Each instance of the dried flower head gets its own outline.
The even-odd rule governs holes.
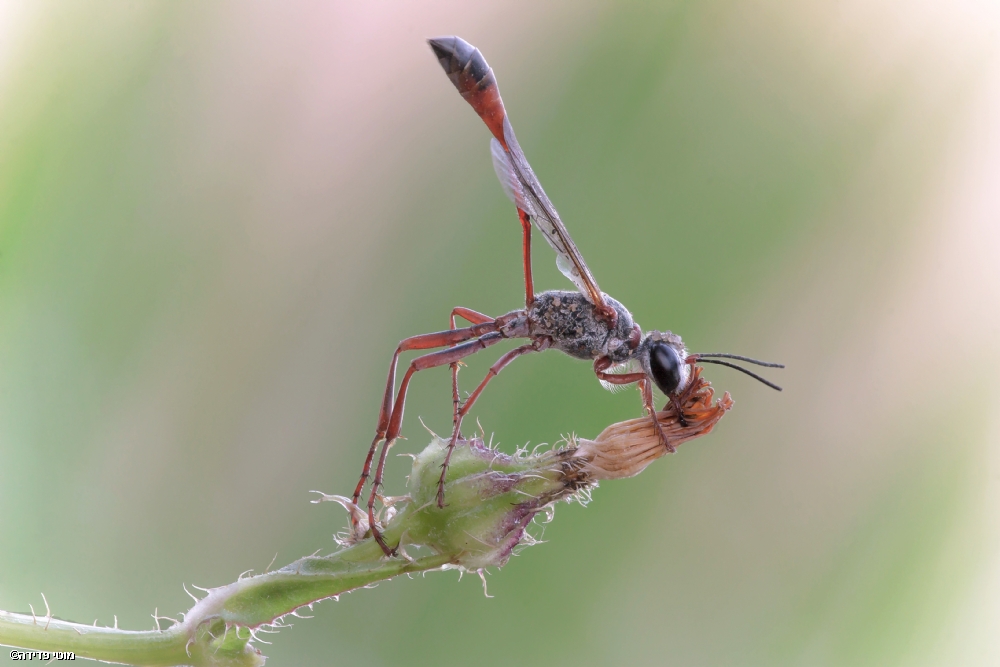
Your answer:
[[[642,417],[610,425],[593,440],[577,439],[574,457],[585,462],[581,470],[589,480],[618,479],[635,476],[652,462],[669,452],[662,445],[649,417]],[[702,367],[696,367],[689,384],[677,403],[682,407],[684,420],[680,418],[673,404],[668,404],[664,410],[657,413],[657,419],[670,442],[674,447],[709,433],[734,403],[727,391],[720,400],[713,402],[714,392],[709,382],[701,377]]]

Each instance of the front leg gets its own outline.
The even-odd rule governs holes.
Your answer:
[[[683,427],[687,427],[688,423],[683,411],[683,401],[676,393],[672,393],[669,397],[668,405],[672,405],[677,413],[679,424]],[[667,405],[663,407],[666,409]]]
[[[605,372],[614,364],[606,357],[599,357],[594,364],[594,371],[598,378],[608,383],[621,385],[637,383],[641,393],[645,411],[650,415],[656,432],[662,445],[672,454],[676,448],[670,443],[657,418],[653,400],[652,385],[644,372],[622,374],[610,373]]]
[[[644,408],[651,417],[654,428],[659,438],[660,442],[670,453],[674,453],[676,449],[668,439],[658,419],[653,399],[652,385],[648,378],[644,378],[638,381],[643,401]],[[679,416],[682,413],[678,412]]]

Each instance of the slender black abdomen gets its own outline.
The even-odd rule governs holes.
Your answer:
[[[461,94],[480,116],[497,139],[507,149],[507,144],[504,137],[503,122],[506,115],[493,72],[478,49],[456,35],[429,39],[428,42],[449,78]]]

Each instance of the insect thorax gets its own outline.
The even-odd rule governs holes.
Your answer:
[[[633,352],[627,343],[633,328],[633,320],[631,314],[622,304],[604,294],[606,302],[617,311],[618,317],[615,329],[610,329],[605,318],[598,316],[594,307],[581,292],[570,291],[548,291],[536,295],[535,300],[528,312],[530,331],[532,335],[548,336],[552,341],[554,347],[574,357],[590,360],[604,355],[616,362],[630,358]]]

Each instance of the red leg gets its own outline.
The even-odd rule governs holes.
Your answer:
[[[497,376],[501,370],[518,357],[530,352],[545,350],[549,344],[547,339],[542,339],[516,348],[504,354],[489,370],[486,376],[459,411],[457,423],[452,435],[444,461],[441,466],[442,470],[438,485],[437,502],[439,508],[444,508],[444,487],[447,470],[453,450],[456,445],[462,420],[474,404],[491,379]]]
[[[653,398],[652,385],[648,379],[645,378],[639,381],[639,385],[645,409],[650,416],[653,422],[654,429],[658,435],[661,443],[671,453],[675,453],[675,448],[669,441],[661,425],[658,420]]]
[[[402,351],[425,349],[450,345],[478,337],[497,328],[491,319],[486,321],[478,322],[471,327],[414,336],[400,342],[392,358],[382,405],[380,409],[375,436],[365,461],[360,479],[352,497],[352,502],[357,504],[369,475],[374,455],[379,441],[384,438],[393,408],[392,395],[394,387],[396,369],[399,356]]]
[[[594,364],[594,370],[599,379],[612,384],[630,384],[638,382],[646,378],[646,374],[641,372],[624,374],[610,373],[604,372],[613,365],[611,360],[606,357],[599,357]]]
[[[367,506],[372,533],[386,555],[393,555],[394,550],[388,547],[377,527],[374,516],[374,503],[382,482],[384,467],[388,451],[398,436],[403,418],[406,394],[410,380],[415,372],[441,366],[448,365],[498,342],[504,338],[500,332],[493,331],[473,340],[468,341],[447,349],[421,356],[411,361],[410,365],[401,382],[384,435],[383,443]],[[465,331],[461,329],[443,333],[454,333]]]
[[[456,329],[456,317],[461,317],[473,324],[482,324],[494,321],[494,318],[470,309],[460,307],[456,307],[452,312],[450,319],[450,329]],[[459,362],[451,363],[452,381],[453,407],[453,429],[457,423],[459,407],[461,402],[458,383]]]
[[[655,406],[653,400],[652,386],[644,373],[615,374],[605,372],[612,364],[610,360],[605,357],[601,357],[595,361],[594,370],[599,379],[614,384],[625,384],[638,383],[642,396],[644,408],[653,420],[653,425],[662,444],[672,453],[676,450],[669,442],[656,416]]]
[[[531,243],[531,223],[529,215],[518,207],[518,214],[522,226],[523,236],[522,248],[525,286],[525,307],[530,308],[534,300],[530,247]]]
[[[452,330],[455,328],[455,317],[461,317],[474,325],[494,322],[495,318],[464,307],[457,307],[453,309],[450,321]]]

